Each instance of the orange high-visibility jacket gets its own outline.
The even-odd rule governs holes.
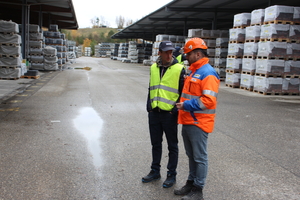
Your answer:
[[[217,96],[220,83],[220,79],[214,68],[208,63],[208,58],[202,58],[190,66],[191,73],[185,80],[180,102],[184,102],[183,106],[185,110],[179,110],[178,123],[186,125],[195,125],[202,129],[205,132],[209,133],[213,132],[215,115],[217,103]]]

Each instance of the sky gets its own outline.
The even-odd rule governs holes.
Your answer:
[[[109,27],[117,28],[116,21],[115,23],[117,17],[120,16],[124,17],[126,21],[128,20],[132,20],[135,22],[153,12],[172,1],[173,0],[152,0],[150,1],[136,0],[80,0],[72,0],[75,11],[78,24],[80,28],[86,28],[92,26],[91,19],[98,17],[103,17],[104,21],[109,23]]]

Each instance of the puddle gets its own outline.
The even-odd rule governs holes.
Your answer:
[[[90,107],[86,107],[81,109],[79,114],[74,120],[74,124],[76,128],[84,137],[87,141],[88,148],[93,158],[93,162],[96,167],[100,167],[101,166],[103,161],[101,155],[101,148],[100,144],[101,130],[103,125],[103,121],[94,109]]]

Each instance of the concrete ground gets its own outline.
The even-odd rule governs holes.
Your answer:
[[[43,72],[39,79],[0,80],[0,199],[97,199],[101,200],[120,199],[153,199],[158,200],[181,199],[173,193],[173,189],[180,187],[185,183],[188,173],[188,161],[184,151],[181,135],[179,130],[179,157],[177,181],[176,186],[166,189],[161,187],[166,176],[167,152],[166,140],[164,141],[161,174],[162,180],[144,184],[140,179],[150,171],[151,155],[151,148],[148,129],[147,114],[145,110],[149,77],[149,67],[138,64],[123,63],[107,58],[95,58],[81,57],[65,71]],[[222,82],[220,87],[215,130],[209,136],[209,171],[203,197],[207,200],[239,200],[243,199],[278,200],[300,200],[300,96],[270,96],[228,87]],[[91,66],[91,70],[75,69]]]

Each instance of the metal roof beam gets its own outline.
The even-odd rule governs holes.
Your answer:
[[[253,11],[253,9],[245,9],[237,8],[239,9],[229,8],[191,8],[173,7],[165,7],[165,10],[171,12],[214,12],[221,13],[219,12],[226,13],[237,13],[244,12]]]

